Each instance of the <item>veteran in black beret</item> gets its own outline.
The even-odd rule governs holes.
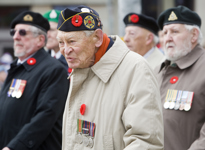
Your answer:
[[[72,9],[68,8],[61,11],[58,24],[58,33],[57,37],[61,53],[65,56],[68,66],[73,69],[69,77],[71,83],[64,113],[63,124],[63,139],[62,150],[74,149],[79,150],[83,150],[87,149],[96,150],[114,149],[119,150],[144,149],[151,148],[149,149],[163,150],[163,131],[161,107],[158,88],[155,77],[152,70],[145,60],[140,55],[129,50],[126,45],[119,36],[115,35],[111,36],[107,36],[102,30],[102,22],[98,13],[93,9],[87,6],[81,5]],[[152,118],[152,124],[150,124],[150,118]],[[150,108],[150,103],[153,107]]]
[[[155,19],[151,17],[141,14],[134,13],[130,13],[126,15],[123,20],[125,24],[125,30],[124,41],[130,50],[135,52],[143,56],[149,63],[153,69],[158,65],[165,59],[163,53],[158,49],[156,45],[157,45],[159,41],[158,34],[159,28]]]
[[[26,150],[30,149],[37,150],[61,150],[62,134],[62,120],[63,112],[68,90],[69,82],[67,79],[67,72],[61,63],[55,59],[54,59],[45,51],[44,47],[46,44],[47,36],[47,32],[50,28],[48,21],[39,13],[28,11],[24,11],[18,15],[17,15],[11,23],[11,28],[10,33],[14,41],[14,54],[17,58],[11,65],[6,79],[0,93],[0,149],[5,150]]]
[[[164,129],[165,143],[164,150],[201,150],[205,148],[205,106],[204,97],[205,93],[204,89],[205,81],[203,77],[205,73],[205,52],[200,43],[202,39],[202,33],[200,29],[201,25],[201,18],[197,13],[184,6],[177,6],[166,10],[161,13],[158,18],[158,26],[162,29],[164,36],[164,50],[166,59],[155,71],[158,76],[161,94],[161,98],[163,106]]]

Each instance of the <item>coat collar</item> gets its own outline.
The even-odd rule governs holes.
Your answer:
[[[195,63],[200,57],[204,52],[203,48],[198,44],[197,44],[193,50],[188,54],[185,56],[184,56],[175,62],[176,65],[181,69],[185,69],[189,67]],[[170,65],[170,61],[169,60],[165,60],[161,65],[159,72],[165,67],[169,65]]]
[[[129,51],[129,50],[123,41],[117,36],[111,36],[111,37],[114,42],[114,44],[110,48],[95,65],[91,67],[92,71],[105,83],[108,81],[116,69],[122,61],[123,59]]]
[[[31,58],[32,58],[36,59],[36,63],[34,65],[30,65],[26,62],[28,61],[26,61],[21,65],[25,67],[24,68],[28,71],[30,71],[31,70],[39,64],[40,64],[42,60],[47,56],[45,55],[48,55],[46,51],[45,52],[44,48],[42,48],[38,50]],[[16,66],[17,62],[17,58],[11,65],[11,67],[14,66]]]

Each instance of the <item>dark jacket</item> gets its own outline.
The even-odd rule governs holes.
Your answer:
[[[34,65],[30,65],[26,62],[18,66],[16,65],[17,59],[12,63],[7,78],[0,94],[0,149],[6,146],[12,149],[17,150],[61,150],[62,134],[62,119],[63,113],[68,91],[69,86],[69,82],[67,79],[67,72],[59,62],[51,57],[44,49],[40,49],[32,58],[36,58],[36,62]],[[12,79],[21,79],[27,81],[24,92],[20,98],[8,97],[7,93],[11,84]]]

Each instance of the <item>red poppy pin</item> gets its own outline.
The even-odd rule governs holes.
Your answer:
[[[34,58],[29,58],[27,61],[28,64],[30,65],[34,65],[36,63],[36,59]]]
[[[82,17],[80,15],[76,15],[71,19],[73,20],[71,20],[73,25],[77,27],[80,27],[83,21]]]
[[[130,18],[131,22],[136,23],[139,21],[139,16],[135,14],[131,15]]]
[[[68,73],[71,73],[72,71],[72,69],[70,68],[68,68]]]
[[[86,107],[86,105],[84,104],[82,104],[80,110],[81,115],[84,115]]]
[[[172,78],[171,76],[170,82],[171,84],[175,84],[178,80],[178,77],[177,76],[173,76]]]

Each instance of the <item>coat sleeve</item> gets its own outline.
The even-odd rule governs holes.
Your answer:
[[[199,150],[203,150],[205,147],[205,123],[204,123],[200,131],[200,137],[196,140],[193,142],[191,146],[188,150],[197,150],[195,149]]]
[[[16,136],[13,138],[7,146],[8,147],[15,150],[21,150],[38,149],[40,145],[44,142],[52,130],[54,130],[53,128],[57,121],[58,120],[62,117],[68,90],[67,73],[63,67],[59,67],[60,68],[50,69],[42,72],[42,76],[38,77],[42,79],[41,85],[39,85],[39,87],[38,91],[36,98],[36,109],[34,112],[33,116],[29,122],[23,126]]]
[[[126,100],[125,109],[122,116],[123,123],[126,131],[123,138],[125,145],[125,150],[149,150],[147,149],[156,150],[163,150],[164,138],[162,111],[162,107],[160,97],[160,93],[156,78],[153,72],[144,59],[134,66],[136,67],[132,71],[131,75],[128,80],[129,80],[127,95]]]

